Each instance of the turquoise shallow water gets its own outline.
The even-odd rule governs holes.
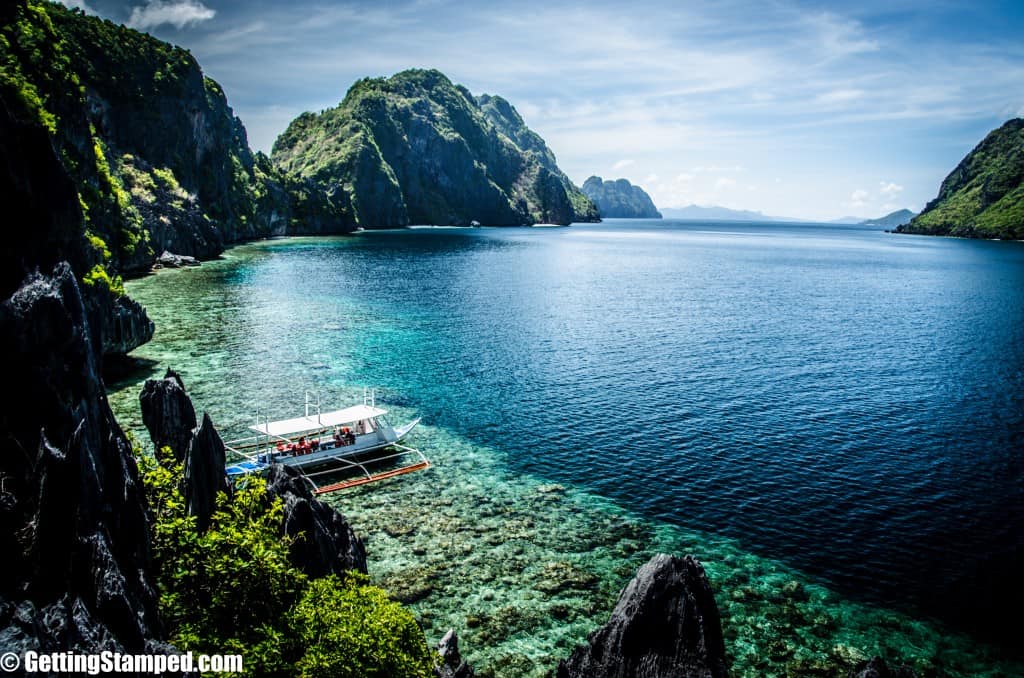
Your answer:
[[[399,420],[419,412],[426,420],[412,440],[436,462],[431,471],[332,497],[367,539],[374,579],[411,604],[434,641],[450,626],[460,629],[464,651],[485,675],[541,675],[607,616],[618,590],[654,551],[696,554],[716,585],[732,659],[740,674],[830,674],[871,653],[904,658],[925,672],[1020,674],[1021,665],[1002,663],[1012,644],[996,649],[976,640],[996,637],[984,618],[1020,602],[1021,488],[1024,249],[1013,243],[982,243],[893,236],[873,231],[806,226],[611,222],[565,229],[433,230],[365,234],[347,239],[296,239],[247,244],[198,269],[165,272],[128,284],[159,325],[154,341],[136,352],[143,368],[112,388],[111,400],[122,420],[137,428],[140,380],[171,366],[182,373],[194,399],[228,436],[243,432],[257,406],[283,417],[296,413],[307,387],[346,405],[373,384]]]

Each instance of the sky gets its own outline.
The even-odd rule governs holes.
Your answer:
[[[560,166],[578,185],[593,173],[606,179],[625,178],[647,190],[660,208],[715,205],[805,219],[827,220],[844,216],[877,217],[903,207],[918,211],[937,194],[941,181],[986,134],[1010,118],[1024,116],[1024,2],[981,2],[877,0],[831,3],[780,0],[688,2],[682,0],[466,2],[439,0],[332,2],[321,0],[61,0],[66,4],[136,28],[191,50],[206,74],[219,82],[248,131],[250,146],[269,153],[276,137],[300,113],[334,107],[357,78],[390,75],[407,68],[436,68],[474,92],[505,96],[554,151]]]

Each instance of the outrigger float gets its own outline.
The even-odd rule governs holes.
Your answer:
[[[250,427],[257,435],[225,443],[227,450],[242,460],[226,466],[227,475],[233,479],[255,474],[263,474],[275,463],[297,468],[311,485],[315,494],[324,494],[383,480],[429,468],[431,462],[417,449],[400,443],[420,421],[420,417],[400,427],[393,427],[386,418],[387,410],[376,407],[374,391],[364,392],[363,404],[327,412],[321,412],[319,396],[313,399],[307,390],[305,401],[305,416],[282,420],[260,422],[257,412],[257,423]],[[356,472],[354,477],[323,485],[318,484],[317,477]],[[415,461],[394,468],[393,463],[411,455]],[[390,462],[393,467],[372,473],[369,467],[377,467]],[[382,456],[374,453],[390,452]]]

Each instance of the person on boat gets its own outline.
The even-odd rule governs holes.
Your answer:
[[[312,439],[310,443],[310,452],[313,452],[318,450],[320,446],[320,440],[318,439]]]
[[[301,436],[298,441],[298,444],[295,451],[296,456],[307,453],[308,451],[308,444],[306,443],[305,436]]]
[[[342,430],[340,427],[336,427],[333,437],[336,447],[340,447],[343,443],[342,442]]]

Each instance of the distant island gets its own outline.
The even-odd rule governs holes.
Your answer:
[[[641,218],[659,219],[663,216],[657,209],[649,195],[639,186],[633,185],[627,180],[622,178],[615,180],[604,180],[598,176],[591,176],[584,183],[581,190],[589,199],[595,203],[602,217],[613,218]]]
[[[943,181],[937,197],[926,205],[923,211],[907,224],[897,228],[896,232],[935,235],[946,235],[975,238],[1024,239],[1024,118],[1015,118],[988,134],[957,166]]]
[[[918,214],[908,209],[901,209],[879,218],[860,221],[859,223],[863,225],[880,227],[889,229],[901,226],[910,222]]]
[[[662,213],[665,218],[684,220],[722,220],[768,222],[797,222],[799,219],[785,217],[769,216],[758,211],[738,210],[717,206],[709,206],[705,207],[693,204],[680,208],[662,208]]]
[[[779,216],[768,216],[759,211],[738,210],[717,206],[706,206],[690,205],[682,208],[662,208],[663,216],[668,219],[701,221],[709,220],[792,223],[817,223],[810,220]],[[907,223],[917,214],[905,208],[875,219],[865,219],[853,216],[846,216],[830,220],[824,223],[836,225],[861,225],[891,228]]]

